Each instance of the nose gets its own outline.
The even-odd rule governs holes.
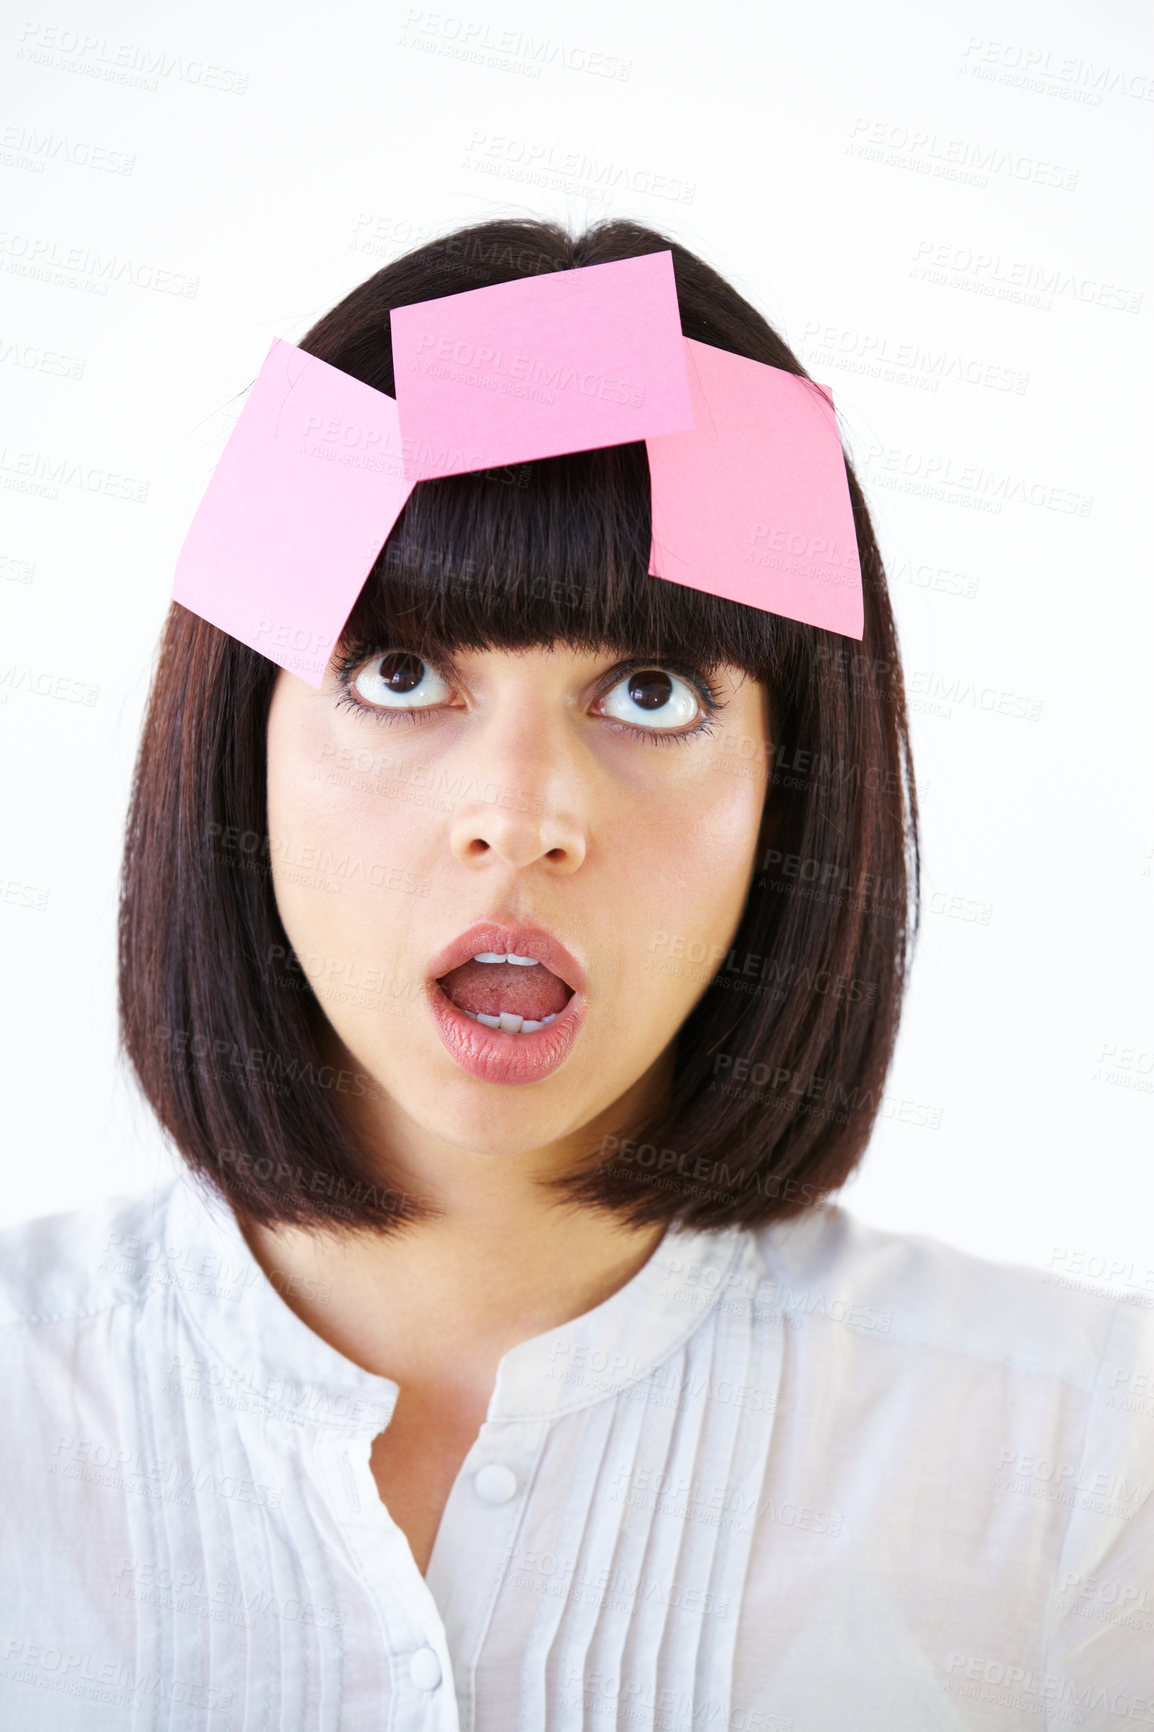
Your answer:
[[[581,866],[588,848],[587,780],[583,777],[575,742],[567,740],[562,717],[551,726],[536,705],[532,714],[522,714],[509,728],[497,723],[478,732],[468,765],[461,765],[465,796],[454,811],[450,824],[450,845],[457,859],[467,865],[492,864],[495,860],[519,872],[538,864],[552,876],[568,876]]]

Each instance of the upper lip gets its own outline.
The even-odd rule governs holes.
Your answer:
[[[483,921],[471,926],[429,960],[429,978],[438,980],[477,955],[485,952],[533,956],[576,993],[585,991],[586,972],[581,964],[558,938],[540,928]]]

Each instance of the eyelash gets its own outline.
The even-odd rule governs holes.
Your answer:
[[[660,746],[685,744],[714,732],[716,714],[725,707],[721,693],[703,673],[670,662],[635,660],[613,670],[615,677],[605,685],[602,696],[631,673],[652,668],[672,673],[693,687],[702,702],[705,712],[693,728],[675,733],[646,729],[611,718],[605,718],[614,731]],[[341,689],[335,701],[338,706],[362,715],[367,714],[375,721],[394,726],[402,717],[412,725],[419,725],[427,713],[421,710],[399,709],[393,710],[375,709],[353,696],[351,685],[353,675],[368,661],[389,652],[388,648],[372,651],[352,651],[339,658],[335,669]],[[446,679],[445,673],[427,658],[422,658]]]

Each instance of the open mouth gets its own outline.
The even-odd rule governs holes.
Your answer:
[[[535,957],[511,953],[481,952],[438,979],[439,987],[457,1009],[485,1027],[513,1034],[533,1034],[553,1022],[573,996],[573,989]]]
[[[579,1036],[587,1008],[585,969],[568,948],[545,930],[480,920],[430,960],[427,978],[428,1003],[436,1028],[450,1056],[463,1070],[487,1082],[512,1084],[542,1081],[567,1060]]]

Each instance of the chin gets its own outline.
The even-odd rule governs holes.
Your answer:
[[[554,1114],[528,1113],[511,1104],[503,1110],[500,1102],[479,1102],[476,1108],[445,1116],[435,1121],[409,1113],[423,1133],[465,1153],[493,1159],[513,1159],[533,1153],[574,1134],[575,1128],[568,1117],[563,1120]]]

